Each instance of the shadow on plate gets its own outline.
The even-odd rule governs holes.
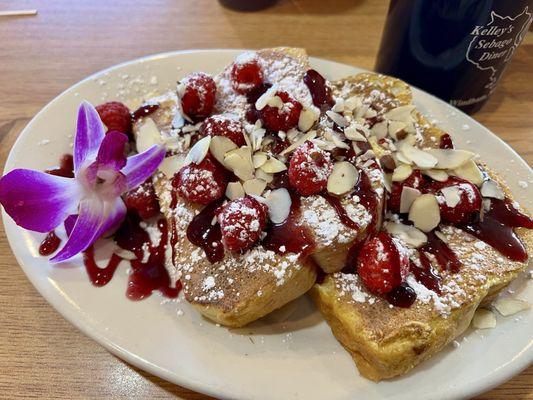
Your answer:
[[[228,329],[232,334],[245,335],[274,335],[278,334],[291,333],[312,327],[322,322],[323,318],[320,313],[316,308],[311,298],[307,296],[303,296],[276,310],[264,317],[244,327],[240,328]],[[213,324],[212,321],[203,318],[204,321]]]

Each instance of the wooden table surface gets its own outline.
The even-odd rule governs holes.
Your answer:
[[[281,0],[271,8],[256,13],[241,13],[225,9],[216,0],[94,0],[90,1],[60,0],[2,0],[0,10],[37,8],[38,16],[0,18],[0,165],[4,165],[8,153],[17,136],[34,114],[59,93],[89,74],[114,64],[149,54],[180,49],[213,48],[257,48],[281,45],[305,47],[311,55],[368,68],[373,67],[389,0]],[[201,395],[171,384],[137,369],[114,357],[63,319],[36,291],[23,274],[9,248],[4,231],[0,228],[0,372],[0,398],[166,398],[207,399]],[[492,98],[475,118],[509,143],[531,164],[533,160],[533,143],[530,138],[533,120],[533,34],[529,33]],[[478,399],[533,399],[533,366],[506,383]]]

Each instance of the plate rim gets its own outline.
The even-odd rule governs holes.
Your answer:
[[[6,224],[7,213],[2,208],[2,220],[10,248],[18,263],[28,279],[39,293],[54,309],[58,314],[74,326],[85,335],[99,344],[112,354],[132,365],[177,385],[204,394],[223,399],[234,398],[235,393],[230,393],[229,389],[221,393],[219,388],[213,388],[208,384],[192,379],[184,379],[168,370],[150,362],[142,357],[137,356],[125,348],[116,344],[110,339],[97,331],[94,327],[77,317],[78,313],[60,306],[60,302],[45,293],[47,288],[37,280],[15,252],[13,243],[15,239]],[[15,156],[13,150],[22,142],[22,137],[27,135],[35,121],[67,93],[89,81],[108,72],[139,63],[189,54],[198,53],[210,54],[217,53],[237,54],[251,49],[228,48],[214,49],[191,49],[163,52],[144,56],[109,66],[91,74],[62,91],[36,113],[21,131],[12,146],[4,165],[3,174],[12,169],[11,165]],[[522,357],[518,357],[498,370],[495,376],[488,377],[476,382],[467,382],[463,385],[451,388],[448,392],[450,399],[457,399],[475,396],[495,388],[525,370],[533,361],[533,340],[523,351],[527,354]],[[517,157],[523,165],[531,169],[527,163],[510,145],[489,129],[465,113],[431,94],[410,84],[410,87],[436,100],[439,106],[456,113],[462,118],[466,117],[469,124],[483,130],[485,134],[489,134]],[[356,66],[319,57],[309,56],[310,62],[323,62],[333,66],[356,69],[363,71],[370,71]]]

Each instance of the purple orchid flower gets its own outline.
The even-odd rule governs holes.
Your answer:
[[[95,108],[89,102],[83,102],[78,110],[77,130],[74,143],[74,178],[67,178],[27,169],[15,169],[0,179],[0,202],[6,211],[18,225],[26,229],[44,233],[52,230],[62,223],[70,216],[77,214],[68,239],[64,246],[50,261],[55,262],[65,261],[85,250],[104,234],[113,233],[120,225],[126,214],[126,207],[120,195],[140,185],[154,173],[165,156],[164,146],[155,145],[142,153],[126,158],[125,153],[125,146],[128,141],[126,134],[115,131],[105,133],[105,128]]]

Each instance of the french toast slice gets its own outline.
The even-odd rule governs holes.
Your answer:
[[[158,109],[146,118],[135,124],[134,129],[137,138],[147,134],[145,124],[154,125],[162,138],[169,138],[166,145],[175,152],[172,170],[168,176],[163,172],[158,173],[153,180],[154,187],[160,203],[160,207],[167,220],[167,226],[175,228],[170,230],[172,236],[170,256],[175,273],[170,274],[181,276],[185,298],[206,317],[216,322],[229,327],[241,327],[265,315],[307,292],[316,280],[316,270],[314,266],[300,261],[297,254],[289,254],[282,256],[258,246],[244,255],[227,252],[223,260],[213,264],[209,262],[202,249],[192,244],[187,238],[186,232],[189,224],[203,207],[186,201],[173,194],[172,177],[187,153],[189,137],[183,136],[175,140],[169,133],[172,129],[172,121],[179,111],[178,98],[172,91],[161,96],[151,99],[149,103],[158,104]]]
[[[404,374],[423,361],[434,355],[467,329],[477,308],[487,296],[492,296],[506,286],[522,271],[527,267],[527,263],[518,263],[506,259],[488,245],[480,250],[485,244],[464,232],[451,230],[444,230],[451,250],[455,251],[463,265],[463,270],[458,274],[446,274],[443,281],[444,292],[440,296],[422,287],[417,288],[427,296],[421,297],[409,308],[391,307],[387,301],[368,293],[356,274],[335,273],[326,277],[323,282],[314,286],[310,292],[317,306],[326,319],[334,335],[353,358],[361,375],[371,380],[378,381]],[[529,252],[533,249],[533,236],[530,231],[520,229],[518,233]],[[408,278],[411,285],[416,284]]]
[[[290,253],[279,254],[265,249],[261,244],[242,254],[227,252],[223,260],[215,263],[210,263],[201,249],[191,244],[185,235],[192,218],[203,208],[172,195],[171,174],[160,173],[154,180],[154,185],[169,226],[176,227],[172,230],[173,264],[181,274],[186,299],[204,315],[216,322],[231,327],[242,326],[278,308],[306,292],[316,280],[315,262],[327,269],[331,265],[337,265],[331,271],[340,270],[344,264],[346,254],[337,249],[338,257],[332,250],[353,242],[359,231],[347,227],[341,222],[333,207],[321,196],[303,197],[297,224],[303,226],[316,247],[308,261]],[[286,91],[308,109],[314,109],[309,91],[302,78],[309,67],[305,51],[299,49],[277,48],[256,51],[256,55],[261,61],[265,77],[277,85],[278,90]],[[158,109],[149,116],[137,122],[134,127],[138,143],[146,133],[146,124],[153,126],[160,134],[168,148],[175,154],[173,158],[183,158],[196,132],[192,130],[179,137],[172,134],[172,122],[179,111],[178,96],[173,92],[147,101],[158,105]],[[216,113],[244,118],[246,97],[235,92],[229,83],[230,65],[215,78],[217,85]],[[363,225],[370,223],[368,211],[354,199],[345,199],[342,204],[347,208],[349,217]],[[383,192],[382,175],[373,171],[378,166],[374,161],[373,170],[368,163],[373,160],[361,160],[361,169],[367,168],[374,189]],[[317,137],[322,138],[327,130],[331,131],[332,123],[326,120],[317,122]]]
[[[392,306],[387,300],[370,292],[357,274],[338,272],[327,276],[310,290],[310,294],[329,324],[334,335],[351,355],[361,375],[375,381],[392,378],[407,372],[423,361],[431,357],[467,329],[478,306],[495,295],[527,267],[527,262],[512,261],[487,244],[461,229],[441,223],[438,228],[440,236],[461,262],[462,266],[458,273],[440,269],[442,291],[438,293],[425,287],[412,274],[407,277],[407,282],[416,292],[416,301],[408,308]],[[344,85],[367,96],[371,94],[388,99],[393,96],[392,102],[401,105],[409,104],[411,98],[409,86],[396,79],[376,74],[360,74],[346,79]],[[438,148],[441,138],[445,133],[430,123],[414,109],[413,111],[417,126],[416,134],[417,138],[416,146],[420,148]],[[533,231],[523,228],[516,228],[515,232],[529,252],[533,249]],[[480,166],[503,190],[508,200],[513,198],[505,185],[495,174]],[[374,142],[374,150],[381,158],[391,153]]]

